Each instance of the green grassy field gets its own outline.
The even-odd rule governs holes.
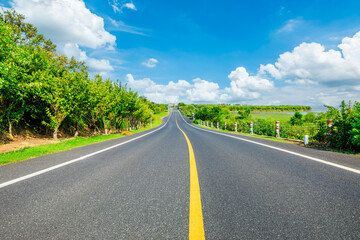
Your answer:
[[[123,135],[119,134],[112,134],[110,135],[100,135],[92,137],[79,137],[67,139],[61,139],[61,143],[52,144],[48,144],[25,148],[15,151],[0,154],[0,164],[3,164],[20,161],[48,154],[72,149],[78,147],[100,142],[112,139],[123,137]],[[169,112],[164,112],[159,114],[155,114],[153,119],[152,126],[153,128],[157,126],[161,125],[161,118],[167,116]],[[151,128],[150,126],[148,127],[132,131],[130,133],[135,133],[145,131]]]
[[[256,119],[272,119],[274,121],[286,122],[290,120],[290,118],[295,114],[290,114],[275,112],[268,112],[264,113],[251,113],[251,116]]]

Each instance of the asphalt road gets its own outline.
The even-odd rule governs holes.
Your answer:
[[[185,132],[192,146],[196,162],[201,199],[204,231],[206,239],[360,239],[360,173],[360,158],[352,156],[306,148],[300,146],[244,137],[235,137],[256,142],[351,168],[353,172],[258,144],[217,134],[189,125],[175,110],[166,125],[140,134],[95,144],[0,167],[0,239],[189,239],[189,200],[190,196],[189,151],[185,137],[176,124]],[[80,159],[69,164],[26,179],[22,177],[75,159]],[[81,157],[118,144],[118,146],[85,158]],[[10,184],[15,178],[19,181]]]

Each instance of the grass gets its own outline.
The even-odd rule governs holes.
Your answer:
[[[62,139],[60,143],[52,144],[47,144],[31,147],[27,147],[19,150],[3,153],[0,154],[0,165],[3,164],[20,161],[48,154],[72,149],[78,147],[100,142],[113,139],[119,138],[124,136],[120,134],[112,134],[110,135],[100,135],[92,137],[78,137],[67,139]],[[158,126],[162,124],[161,118],[162,118],[168,115],[168,112],[164,112],[159,114],[155,114],[152,123],[152,127],[147,127],[136,130],[130,131],[132,133],[136,133],[140,132],[145,131]]]
[[[290,118],[295,114],[290,114],[275,112],[269,112],[265,113],[251,113],[252,117],[256,119],[269,119],[269,118],[273,120],[274,121],[286,122],[290,120]]]

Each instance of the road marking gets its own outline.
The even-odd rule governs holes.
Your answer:
[[[164,125],[155,130],[140,136],[134,138],[129,140],[115,145],[86,155],[66,162],[47,168],[15,179],[5,182],[0,184],[0,189],[5,187],[25,180],[42,174],[51,171],[65,166],[85,159],[87,158],[98,154],[109,150],[120,146],[146,136],[155,132],[161,129],[166,126],[169,121],[172,114],[172,112],[171,112],[167,121]]]
[[[189,240],[201,240],[205,239],[205,235],[204,231],[202,211],[201,202],[200,190],[197,171],[196,163],[193,149],[191,143],[188,138],[184,131],[180,128],[176,119],[176,124],[180,131],[182,132],[186,139],[189,151],[190,171],[190,187],[189,220]]]
[[[226,134],[205,129],[198,127],[196,127],[186,122],[181,113],[180,114],[180,115],[184,122],[196,129],[224,136],[251,143],[266,147],[280,151],[284,152],[301,157],[317,162],[325,164],[334,167],[349,171],[358,174],[360,174],[360,170],[348,167],[338,164],[330,162],[317,158],[298,153],[269,145],[250,140],[239,137]]]

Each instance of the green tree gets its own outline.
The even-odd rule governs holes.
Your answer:
[[[294,116],[292,117],[291,117],[290,121],[292,125],[302,125],[303,123],[303,115],[299,112],[295,112]]]
[[[241,120],[246,119],[250,117],[251,109],[248,107],[247,107],[243,110],[239,110],[238,113],[238,118]]]
[[[76,89],[77,85],[72,82],[74,79],[71,72],[69,70],[69,62],[67,58],[63,56],[54,55],[54,57],[50,59],[47,70],[43,71],[38,75],[39,85],[37,92],[43,101],[50,106],[45,111],[50,121],[43,121],[43,124],[47,126],[53,130],[53,138],[57,140],[58,134],[58,130],[62,122],[73,110],[75,106],[76,98]]]
[[[350,122],[351,126],[349,133],[351,139],[351,143],[353,144],[355,149],[358,151],[360,151],[360,105],[357,101],[354,105],[352,115],[353,120]]]
[[[316,116],[314,112],[309,112],[304,116],[304,120],[307,122],[315,122],[316,118]]]

